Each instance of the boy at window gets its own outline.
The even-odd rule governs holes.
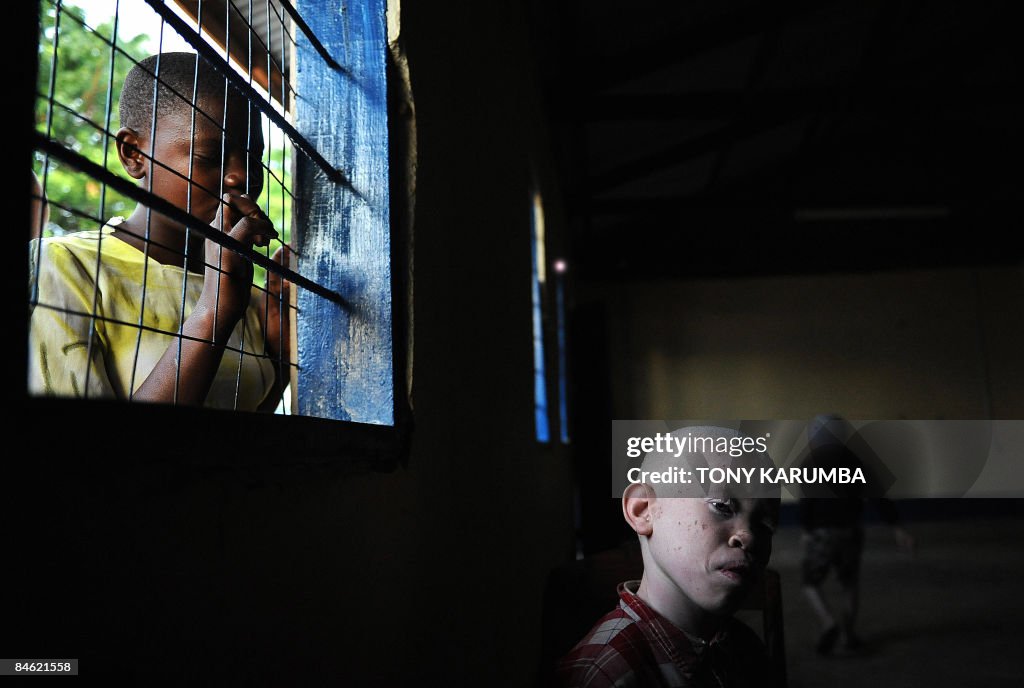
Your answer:
[[[275,362],[287,358],[286,337],[280,305],[281,280],[272,280],[268,295],[252,288],[252,263],[140,203],[127,219],[116,218],[99,230],[34,241],[30,246],[30,288],[35,304],[31,311],[29,354],[30,394],[135,400],[249,410],[275,408],[283,383]],[[278,234],[256,203],[262,188],[263,139],[260,116],[240,94],[225,88],[225,78],[193,53],[166,53],[144,59],[127,74],[120,98],[121,127],[116,135],[116,150],[123,168],[142,188],[224,232],[247,247],[267,245]]]
[[[644,570],[641,580],[619,584],[620,606],[602,618],[558,665],[558,685],[589,688],[638,686],[677,687],[773,686],[776,682],[763,645],[751,629],[732,617],[768,563],[780,505],[776,488],[713,485],[707,490],[696,481],[688,484],[661,483],[628,485],[621,500],[625,519],[639,537]],[[693,467],[772,466],[766,454],[747,454],[739,459],[711,453],[649,454],[645,457],[642,471],[660,472],[680,466],[694,475]],[[673,434],[718,438],[741,437],[736,431],[722,428],[686,428]]]

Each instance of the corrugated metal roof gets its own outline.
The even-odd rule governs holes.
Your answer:
[[[230,53],[236,62],[247,70],[251,69],[253,80],[265,89],[269,89],[273,99],[288,106],[291,100],[291,88],[288,84],[291,65],[291,54],[294,41],[293,20],[277,0],[230,0],[231,11],[226,0],[173,0],[197,22],[201,16],[203,33],[212,37],[222,48],[229,42]]]

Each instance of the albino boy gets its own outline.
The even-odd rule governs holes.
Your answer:
[[[559,685],[595,687],[658,686],[772,686],[775,679],[758,636],[732,616],[761,575],[769,559],[778,516],[779,498],[758,496],[765,491],[744,486],[713,486],[707,495],[697,484],[630,484],[622,497],[623,516],[639,537],[644,567],[643,579],[619,584],[620,606],[602,618],[558,666]],[[670,467],[772,465],[765,453],[751,453],[738,458],[715,454],[685,454],[678,456],[650,453],[644,458],[644,470],[662,471]],[[738,437],[740,433],[724,428],[699,427],[677,431],[712,437]]]

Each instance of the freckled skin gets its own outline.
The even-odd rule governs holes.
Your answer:
[[[639,594],[658,611],[688,632],[710,636],[736,610],[770,557],[772,534],[777,521],[778,501],[762,499],[659,498],[652,507],[653,529],[647,540],[649,557],[645,557],[645,571]],[[743,562],[749,569],[738,578],[723,573],[721,568]]]

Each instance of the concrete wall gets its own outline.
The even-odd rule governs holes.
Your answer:
[[[615,415],[622,418],[806,418],[828,410],[863,419],[933,419],[1020,418],[1024,412],[1024,286],[1020,269],[948,269],[842,275],[633,284],[599,292],[596,298],[608,300]]]

